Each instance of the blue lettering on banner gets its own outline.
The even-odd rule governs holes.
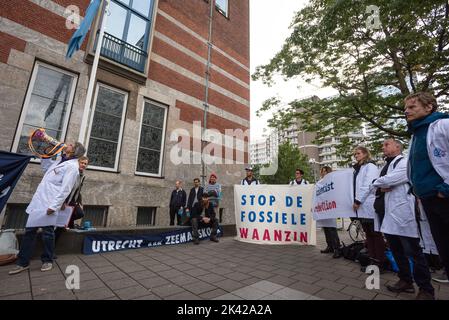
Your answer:
[[[144,235],[115,235],[93,234],[86,235],[84,239],[83,253],[87,255],[108,252],[149,247],[153,247],[165,245],[175,245],[190,242],[193,240],[192,233],[192,228],[181,230],[177,230],[170,232],[154,235],[150,234]],[[211,227],[203,227],[199,229],[199,238],[204,239],[210,237],[211,231]],[[222,227],[219,227],[217,234],[219,237],[223,235]]]

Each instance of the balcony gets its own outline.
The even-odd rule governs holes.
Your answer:
[[[101,55],[107,58],[138,71],[144,73],[145,71],[145,66],[148,55],[145,51],[109,34],[105,32],[104,35],[101,51]]]

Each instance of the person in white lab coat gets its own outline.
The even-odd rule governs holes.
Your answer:
[[[392,285],[387,285],[387,290],[397,293],[406,292],[411,293],[415,292],[413,281],[415,281],[421,291],[426,291],[426,295],[422,294],[419,296],[434,297],[434,289],[431,283],[431,276],[428,264],[420,244],[418,225],[415,214],[415,197],[409,192],[410,186],[407,175],[407,161],[402,154],[402,144],[391,137],[383,142],[383,152],[386,158],[386,163],[377,179],[373,183],[373,187],[377,188],[375,204],[376,218],[375,216],[377,230],[383,232],[386,238],[399,269],[398,275],[399,281]],[[413,277],[411,271],[409,259],[413,260]]]
[[[335,217],[330,219],[325,219],[316,221],[316,226],[322,228],[324,232],[327,245],[326,249],[319,251],[322,253],[333,253],[333,258],[340,258],[342,255],[340,248],[341,248],[341,245],[337,230],[337,225]],[[321,179],[328,173],[332,172],[332,168],[328,166],[325,166],[320,169],[320,175]]]
[[[44,161],[42,166],[45,173],[31,201],[26,210],[28,217],[16,267],[8,273],[11,274],[16,274],[29,269],[29,262],[32,256],[35,245],[36,235],[39,228],[43,229],[42,237],[44,244],[44,251],[41,257],[42,263],[41,271],[48,271],[53,268],[54,246],[54,229],[56,225],[58,212],[61,208],[65,200],[71,192],[76,182],[79,175],[79,166],[77,158],[85,154],[85,149],[82,144],[77,143],[74,145],[68,144],[61,158],[55,161],[49,165],[49,161]]]
[[[370,189],[371,183],[379,176],[379,169],[371,162],[371,155],[368,149],[362,146],[358,146],[354,151],[354,156],[357,163],[353,166],[354,170],[354,201],[353,208],[356,213],[357,217],[360,221],[363,229],[366,235],[366,244],[371,262],[376,265],[381,269],[383,269],[386,261],[385,252],[386,248],[385,241],[382,234],[374,230],[374,219],[375,213],[373,205],[375,198],[374,190]]]

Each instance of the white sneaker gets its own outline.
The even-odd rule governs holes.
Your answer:
[[[41,269],[42,272],[48,271],[52,270],[53,266],[53,264],[49,262],[45,262],[47,263],[43,263]]]
[[[449,280],[447,275],[445,271],[443,274],[435,276],[436,277],[432,277],[432,281],[433,280],[439,283],[449,283]]]
[[[15,265],[17,266],[13,269],[9,271],[9,275],[12,275],[17,274],[21,272],[29,269],[29,266],[24,267],[19,265]]]

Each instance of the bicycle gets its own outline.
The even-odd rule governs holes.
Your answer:
[[[363,241],[366,239],[366,235],[364,231],[363,230],[361,222],[358,220],[353,220],[348,227],[347,230],[352,241],[353,240],[355,242],[359,241]]]

